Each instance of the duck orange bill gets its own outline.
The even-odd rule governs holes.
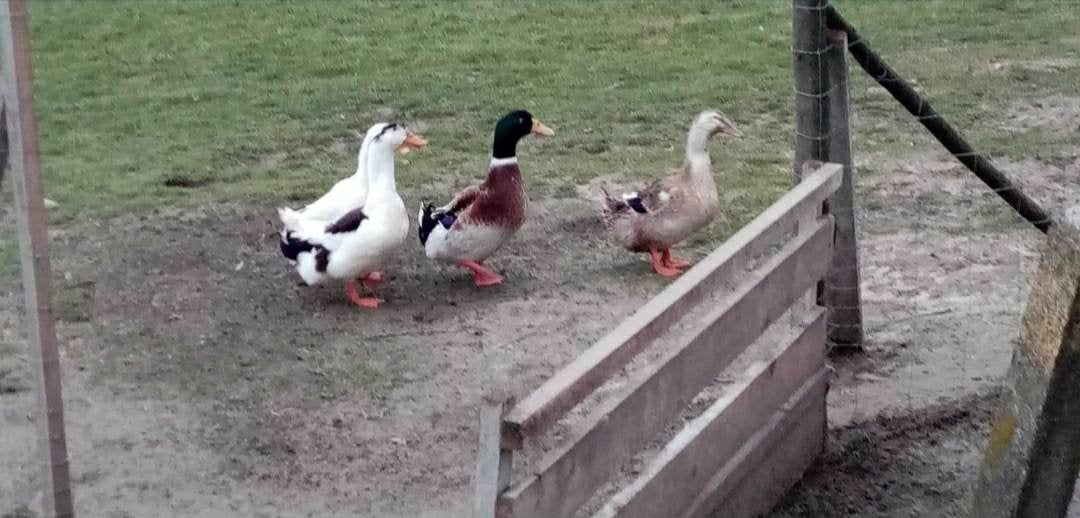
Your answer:
[[[427,145],[426,140],[410,132],[409,132],[399,149],[400,154],[404,155],[409,153],[412,150],[421,148]]]
[[[531,132],[532,133],[545,136],[551,136],[555,134],[554,130],[548,127],[538,120],[534,119],[533,122]]]

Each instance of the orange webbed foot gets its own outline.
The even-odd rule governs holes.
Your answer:
[[[383,275],[379,272],[375,271],[370,273],[366,276],[359,279],[366,289],[373,290],[377,286],[383,281]]]
[[[366,309],[376,309],[384,301],[376,297],[365,297],[360,295],[356,281],[349,281],[346,286],[349,299],[358,307]],[[367,282],[366,278],[362,281]]]
[[[489,270],[480,264],[474,261],[465,260],[458,263],[462,266],[472,271],[474,284],[478,287],[487,287],[497,285],[502,283],[505,278]]]
[[[660,251],[654,248],[649,248],[650,260],[654,270],[658,274],[665,277],[674,277],[680,275],[682,271],[674,267],[667,264],[662,257]]]
[[[689,267],[692,263],[689,261],[672,257],[670,249],[663,250],[661,260],[663,265],[670,268],[681,269]]]

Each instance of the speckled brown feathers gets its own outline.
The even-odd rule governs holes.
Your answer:
[[[605,191],[601,212],[611,237],[618,245],[635,252],[666,251],[709,223],[718,211],[719,199],[707,147],[708,140],[714,135],[737,136],[742,135],[730,120],[718,112],[704,111],[696,117],[687,134],[686,159],[680,167],[644,187],[616,198]]]

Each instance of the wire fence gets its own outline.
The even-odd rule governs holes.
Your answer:
[[[1080,101],[1073,97],[1047,96],[1046,89],[1015,89],[994,77],[1025,65],[962,47],[947,50],[951,74],[966,74],[964,98],[975,101],[949,103],[938,113],[934,82],[918,83],[945,75],[932,68],[942,54],[941,41],[908,41],[902,49],[884,48],[885,61],[871,49],[871,41],[859,34],[823,0],[796,0],[793,5],[796,123],[793,134],[796,164],[805,157],[841,163],[854,157],[853,200],[833,200],[826,210],[836,218],[838,235],[834,247],[838,259],[823,283],[821,299],[830,310],[829,335],[838,375],[830,399],[831,423],[863,430],[862,436],[875,442],[889,435],[870,432],[891,415],[912,422],[934,409],[956,407],[950,414],[971,425],[919,432],[928,435],[939,433],[926,444],[899,446],[918,449],[942,440],[960,444],[981,460],[986,435],[968,433],[991,415],[1021,332],[1021,316],[1042,238],[1063,210],[1080,202],[1080,149],[1059,136],[1080,129]],[[799,36],[800,24],[811,26],[825,37],[813,42]],[[850,97],[850,112],[837,116],[837,100]],[[848,156],[836,142],[850,139],[854,153]],[[979,466],[963,466],[965,484]],[[844,236],[843,221],[856,222],[850,236]],[[951,513],[967,512],[966,504],[957,504]],[[817,74],[817,80],[800,78],[800,72]],[[931,464],[947,464],[956,460],[942,457]],[[847,36],[846,46],[834,29]],[[899,73],[884,63],[895,63]]]
[[[864,361],[838,358],[840,383],[832,404],[841,422],[856,422],[886,413],[914,413],[934,403],[993,388],[1004,376],[1018,328],[1029,273],[1040,234],[1052,224],[1052,212],[1075,199],[1077,180],[1067,178],[1077,167],[1076,150],[1062,150],[1061,156],[1037,157],[1025,138],[1009,144],[1007,137],[1022,130],[1002,124],[1029,96],[1025,92],[1001,91],[997,82],[970,80],[972,97],[982,100],[975,113],[938,113],[924,96],[934,99],[932,83],[923,94],[886,65],[867,62],[869,40],[858,34],[842,48],[833,35],[808,47],[792,48],[797,71],[815,68],[824,80],[811,90],[796,76],[795,103],[818,114],[818,126],[797,123],[793,136],[796,149],[817,149],[817,158],[836,162],[834,140],[850,135],[854,152],[854,203],[831,203],[827,210],[839,221],[856,221],[857,237],[836,240],[835,254],[858,259],[835,263],[823,287],[825,301],[833,314],[864,310],[866,319],[830,318],[829,338],[846,334],[866,337]],[[795,23],[817,23],[822,34],[835,27],[836,13],[827,12],[826,1],[808,1],[794,5]],[[850,93],[850,119],[838,120],[828,107],[830,99]],[[932,54],[938,42],[912,41],[902,55]],[[922,65],[894,61],[917,86]],[[945,118],[964,121],[961,131],[977,136],[974,150]],[[981,56],[967,55],[960,49],[950,52],[950,59],[978,61]],[[981,146],[977,139],[995,130],[1004,134]],[[853,344],[832,339],[829,346],[836,352]],[[855,58],[849,64],[837,58],[837,50]],[[840,63],[851,76],[829,70]],[[1070,184],[1055,194],[1058,181]],[[995,73],[991,63],[985,73]]]

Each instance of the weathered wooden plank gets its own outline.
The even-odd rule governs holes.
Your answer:
[[[495,514],[495,503],[500,489],[499,485],[500,465],[500,441],[499,432],[504,406],[500,403],[486,403],[480,407],[479,418],[479,441],[477,455],[477,464],[475,476],[472,514],[472,518],[493,518]]]
[[[678,320],[687,311],[729,278],[749,261],[769,248],[783,235],[793,230],[799,219],[807,214],[816,214],[822,204],[839,188],[842,178],[842,166],[835,164],[826,164],[806,178],[700,262],[685,273],[654,298],[556,374],[509,412],[503,423],[503,448],[520,449],[526,436],[541,434],[615,372],[624,366]]]
[[[509,487],[512,473],[513,461],[513,451],[500,448],[500,429],[502,417],[511,403],[507,402],[498,403],[487,401],[481,406],[479,416],[479,440],[477,456],[477,466],[474,481],[473,518],[493,518],[495,514],[495,505],[498,494]]]
[[[684,518],[709,518],[716,515],[726,518],[752,518],[766,514],[793,484],[800,479],[815,457],[822,451],[827,430],[826,395],[831,369],[825,367],[802,386],[796,394],[762,427],[746,442],[735,456],[716,473],[700,494],[696,497],[682,514],[670,514]]]
[[[689,504],[705,487],[711,476],[737,453],[742,445],[760,428],[766,425],[777,411],[810,379],[825,365],[825,309],[816,308],[810,324],[790,340],[772,361],[757,363],[749,369],[742,380],[700,415],[685,426],[664,448],[632,483],[610,499],[593,518],[650,518],[673,515],[683,510],[680,506]]]
[[[688,340],[664,353],[659,359],[635,374],[625,395],[608,402],[591,413],[584,433],[568,445],[551,453],[539,463],[534,475],[515,486],[501,496],[497,505],[499,517],[542,518],[568,516],[583,504],[616,467],[666,426],[700,390],[780,316],[824,275],[829,262],[832,239],[832,220],[827,217],[819,221],[815,231],[797,236],[762,266],[704,318]]]

